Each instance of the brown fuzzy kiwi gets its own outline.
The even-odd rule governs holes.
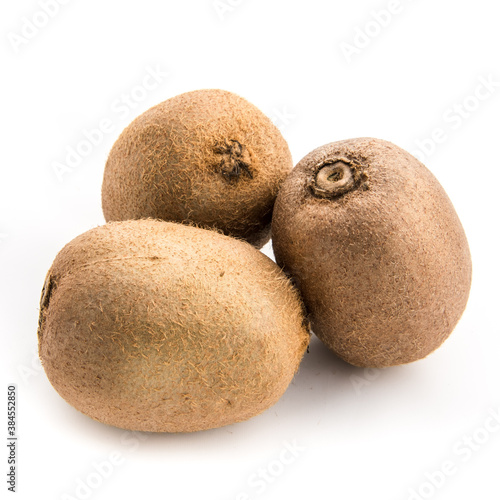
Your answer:
[[[276,202],[273,217],[273,246],[277,261],[294,279],[301,292],[310,316],[313,330],[324,343],[348,363],[363,367],[383,367],[411,362],[424,357],[436,349],[451,333],[465,309],[471,283],[471,259],[466,236],[453,206],[441,185],[426,167],[408,153],[388,142],[367,137],[328,144],[313,151],[298,164],[283,185]]]
[[[40,357],[50,382],[63,398],[81,412],[101,422],[130,430],[164,432],[187,432],[219,427],[255,416],[275,403],[285,391],[296,371],[309,341],[309,334],[298,293],[275,263],[249,244],[212,231],[163,221],[141,220],[113,223],[88,231],[67,244],[57,256],[48,274],[42,294],[38,335]]]
[[[123,132],[112,148],[105,169],[102,190],[102,205],[106,221],[151,218],[194,224],[208,228],[217,228],[227,235],[244,239],[259,248],[269,240],[273,206],[280,186],[293,167],[291,155],[287,144],[277,127],[258,108],[239,96],[223,90],[198,90],[174,97],[148,110],[132,122]]]

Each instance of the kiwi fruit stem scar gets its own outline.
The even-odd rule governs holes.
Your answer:
[[[325,198],[332,198],[340,196],[356,188],[357,186],[357,178],[356,173],[359,166],[353,164],[353,162],[343,157],[340,158],[330,159],[319,164],[314,176],[310,182],[310,187],[312,192],[316,197]]]

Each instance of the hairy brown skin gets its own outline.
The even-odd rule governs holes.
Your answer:
[[[388,142],[367,137],[328,144],[313,151],[298,164],[283,185],[276,202],[273,217],[273,246],[277,261],[293,278],[300,290],[310,315],[313,330],[324,343],[348,363],[363,367],[383,367],[411,362],[423,358],[440,346],[451,333],[465,309],[471,284],[471,259],[466,236],[452,204],[442,187],[426,167],[408,153]]]
[[[143,220],[113,223],[88,231],[65,246],[57,256],[48,274],[42,295],[38,336],[40,357],[51,384],[68,403],[96,420],[125,429],[161,432],[188,432],[218,427],[247,419],[264,411],[278,400],[292,380],[309,341],[309,332],[298,293],[275,263],[249,244],[212,231],[162,221]]]
[[[206,228],[215,228],[227,235],[244,239],[259,248],[269,240],[273,206],[280,186],[293,167],[291,155],[286,142],[277,128],[259,109],[241,97],[223,90],[198,90],[174,97],[148,110],[132,122],[123,132],[112,148],[105,169],[102,190],[102,205],[106,221],[151,218],[188,223],[193,222]]]

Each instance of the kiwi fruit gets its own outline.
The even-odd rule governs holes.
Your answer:
[[[293,166],[291,155],[287,143],[276,126],[258,108],[234,93],[216,89],[194,91],[179,95],[151,108],[136,119],[124,130],[112,148],[106,164],[102,188],[102,206],[106,221],[152,218],[198,225],[209,229],[215,228],[228,235],[245,240],[260,249],[269,239],[273,207],[279,188]]]
[[[309,342],[309,331],[299,294],[275,263],[248,243],[193,226],[146,219],[111,223],[91,230],[73,240],[60,251],[48,273],[42,293],[38,333],[40,358],[51,384],[66,401],[80,411],[98,421],[125,429],[160,432],[187,432],[214,428],[245,420],[264,411],[278,400],[291,381]]]
[[[468,243],[460,221],[450,200],[439,182],[425,166],[405,151],[389,142],[370,138],[361,138],[331,143],[317,149],[301,160],[282,186],[275,205],[272,224],[274,252],[278,263],[293,279],[301,293],[310,317],[313,332],[340,357],[349,363],[362,367],[384,367],[407,363],[423,358],[440,346],[451,333],[465,309],[470,289],[472,268]]]

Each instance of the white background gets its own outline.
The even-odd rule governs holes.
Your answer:
[[[69,0],[42,28],[27,28],[27,21],[45,22],[38,1],[3,2],[0,19],[2,72],[0,97],[2,149],[0,190],[1,328],[2,412],[6,412],[7,383],[18,386],[18,499],[127,498],[234,500],[238,499],[284,499],[401,500],[427,498],[458,500],[500,498],[500,428],[488,416],[500,410],[500,355],[498,235],[500,88],[498,9],[493,0],[400,0],[317,1],[221,0],[217,9],[212,0],[182,1]],[[151,106],[177,94],[200,88],[224,88],[246,97],[276,121],[290,145],[295,164],[314,147],[345,138],[368,136],[386,139],[419,154],[447,190],[465,227],[473,254],[474,282],[467,310],[451,338],[429,358],[410,365],[378,371],[366,371],[343,364],[315,339],[287,393],[272,409],[244,423],[196,434],[133,434],[95,422],[67,405],[50,385],[37,360],[36,332],[39,296],[47,269],[62,246],[79,234],[104,222],[100,206],[100,186],[106,157],[116,137],[131,120]],[[110,129],[79,164],[58,178],[53,168],[105,119]],[[168,73],[154,89],[139,89],[150,68]],[[0,446],[1,498],[7,498],[7,447]],[[120,457],[112,471],[96,472],[95,465],[111,458]],[[455,473],[444,477],[438,472],[446,461]],[[281,453],[287,444],[299,447],[296,456]],[[489,91],[479,87],[481,79],[496,82]],[[394,14],[376,16],[390,7]],[[0,436],[6,435],[6,418],[3,425]],[[429,143],[434,134],[440,144]]]

